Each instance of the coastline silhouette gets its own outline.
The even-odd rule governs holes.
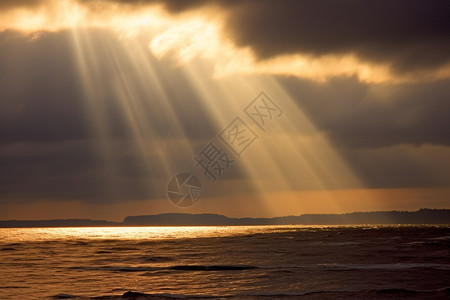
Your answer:
[[[450,209],[424,209],[426,208],[411,212],[407,211],[386,211],[364,212],[357,212],[341,214],[305,214],[297,216],[287,216],[268,218],[232,218],[217,214],[204,214],[170,213],[151,215],[128,216],[121,222],[116,222],[104,220],[80,219],[27,220],[0,220],[0,228],[31,227],[104,227],[109,226],[113,227],[126,226],[217,226],[262,225],[347,225],[370,224],[450,224]]]

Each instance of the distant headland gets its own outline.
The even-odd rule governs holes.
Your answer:
[[[105,227],[109,226],[113,227],[126,226],[228,226],[251,225],[341,225],[374,224],[450,224],[450,209],[419,209],[421,210],[411,212],[405,211],[387,211],[365,212],[357,212],[342,214],[305,214],[297,216],[288,216],[268,218],[230,218],[223,215],[215,214],[201,214],[171,213],[152,215],[130,216],[126,217],[122,222],[115,222],[103,220],[79,219],[30,220],[6,220],[0,221],[0,228],[44,227]]]

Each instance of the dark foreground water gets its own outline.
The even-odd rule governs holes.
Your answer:
[[[292,299],[450,299],[450,226],[351,226],[341,227],[269,226],[252,226],[248,227],[145,227],[123,228],[58,228],[0,229],[0,299],[22,299],[96,297],[101,299],[132,298],[146,299],[173,298],[221,298],[268,299],[281,297]]]

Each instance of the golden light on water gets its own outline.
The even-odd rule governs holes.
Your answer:
[[[35,228],[0,228],[0,245],[2,252],[0,259],[2,282],[1,296],[5,299],[55,298],[98,299],[181,298],[271,298],[275,296],[287,298],[303,298],[305,292],[330,298],[348,299],[350,291],[357,298],[366,298],[369,288],[387,287],[382,292],[385,296],[391,288],[393,280],[399,289],[406,286],[417,288],[417,278],[429,280],[421,286],[426,291],[421,295],[429,296],[434,289],[436,299],[445,299],[446,275],[450,267],[441,254],[446,252],[445,243],[449,226],[441,225],[426,226],[422,225],[353,225],[349,226],[277,226],[175,227]],[[328,292],[327,287],[337,284],[344,290]],[[417,256],[410,256],[412,248],[418,252]],[[432,242],[434,251],[426,251]],[[387,254],[379,256],[380,251]]]
[[[176,239],[234,237],[252,234],[282,231],[287,232],[291,230],[295,231],[299,228],[321,228],[325,226],[288,226],[284,225],[274,226],[269,226],[170,226],[160,227],[156,226],[152,227],[86,227],[42,228],[0,228],[0,242],[5,243],[18,243],[26,241],[35,242],[65,240],[63,241],[96,240],[112,240],[116,241],[129,240],[167,240]]]

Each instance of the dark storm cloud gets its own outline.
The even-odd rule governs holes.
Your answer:
[[[357,1],[353,0],[339,1],[326,0],[302,1],[249,1],[231,15],[229,23],[235,41],[242,46],[250,46],[262,59],[280,54],[307,53],[315,55],[353,53],[364,59],[391,63],[399,71],[417,68],[435,67],[450,60],[450,12],[447,1],[430,1],[426,2],[417,0],[387,1]]]
[[[272,0],[208,1],[197,0],[191,1],[131,1],[109,0],[128,4],[161,3],[172,13],[214,5],[227,12],[226,28],[232,39],[239,46],[250,47],[261,60],[279,55],[301,53],[317,56],[329,54],[356,54],[359,58],[373,62],[388,63],[396,72],[407,72],[412,70],[433,69],[450,61],[450,11],[446,0],[423,1],[419,0],[392,0],[370,1],[346,0],[341,1],[325,0],[310,0],[304,1],[288,0],[270,1]]]
[[[434,82],[417,84],[387,85],[369,85],[358,82],[356,78],[350,79],[336,78],[330,80],[326,83],[319,83],[293,78],[278,78],[281,83],[315,124],[320,131],[327,132],[335,144],[351,147],[362,147],[371,148],[391,146],[403,144],[420,145],[425,144],[450,145],[450,87],[450,80],[445,80]]]

